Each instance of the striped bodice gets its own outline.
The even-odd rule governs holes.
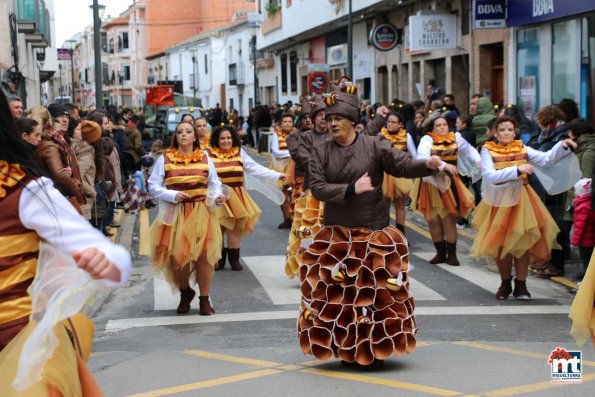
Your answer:
[[[396,148],[401,151],[408,152],[407,141],[407,134],[406,130],[400,130],[399,132],[392,134],[384,127],[381,131],[381,135],[392,143],[392,146]]]
[[[288,134],[284,132],[280,129],[277,129],[275,132],[277,136],[278,140],[279,151],[280,150],[288,150],[287,144],[286,140],[289,134]]]
[[[216,168],[218,176],[219,176],[223,184],[232,187],[243,187],[244,173],[243,164],[239,147],[233,147],[232,149],[225,151],[215,147],[211,147],[208,152]]]
[[[19,219],[19,200],[26,181],[24,173],[5,162],[0,162],[0,204],[2,208],[2,216],[0,220],[0,350],[28,323],[32,304],[27,291],[34,278],[36,271],[40,239],[36,232],[25,227]],[[8,167],[13,168],[9,172],[10,178],[5,177]],[[13,185],[7,187],[6,182]],[[22,183],[16,183],[18,179]]]
[[[508,167],[515,166],[517,167],[528,162],[528,154],[526,149],[521,140],[516,140],[511,143],[504,146],[491,141],[486,142],[484,146],[489,152],[493,160],[494,166],[497,171]],[[521,174],[521,180],[526,184],[528,180],[526,174]]]
[[[206,149],[210,147],[210,135],[206,135],[202,138],[199,138],[199,141],[201,149]]]
[[[456,166],[458,157],[458,146],[456,142],[456,138],[453,133],[449,133],[445,136],[441,136],[434,133],[431,134],[433,141],[431,152],[431,155],[436,155],[440,157],[442,161]]]
[[[164,154],[164,165],[165,173],[164,184],[169,189],[185,192],[193,197],[183,202],[199,202],[205,200],[208,186],[208,176],[209,172],[208,157],[204,155],[203,151],[199,149],[195,149],[192,153],[185,155],[180,154],[176,149],[168,149]]]

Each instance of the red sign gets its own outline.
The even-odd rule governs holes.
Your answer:
[[[71,50],[66,48],[58,48],[57,50],[57,54],[58,60],[70,60],[71,58]]]
[[[308,77],[308,86],[311,91],[317,94],[323,94],[328,88],[330,83],[330,79],[328,75],[321,71],[315,71],[310,73]]]
[[[158,106],[162,105],[167,106],[175,106],[174,95],[174,85],[159,85],[161,86],[146,87],[146,104],[149,106]]]
[[[370,39],[373,44],[375,48],[381,51],[388,51],[394,48],[398,44],[399,40],[399,32],[397,28],[393,25],[389,23],[384,23],[378,25],[374,27],[370,33]]]

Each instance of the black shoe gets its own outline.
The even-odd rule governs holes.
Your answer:
[[[291,219],[287,218],[282,223],[278,225],[278,229],[290,229],[292,225],[292,223]]]

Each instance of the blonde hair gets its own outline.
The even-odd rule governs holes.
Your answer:
[[[42,130],[47,126],[51,119],[51,116],[47,108],[41,106],[37,106],[29,109],[25,112],[25,117],[35,120],[38,124],[42,126]]]

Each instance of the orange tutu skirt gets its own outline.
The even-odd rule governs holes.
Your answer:
[[[385,173],[384,175],[382,189],[383,189],[384,197],[390,201],[397,199],[406,198],[411,193],[413,182],[411,179],[403,178],[397,178]]]
[[[322,227],[322,219],[324,211],[324,202],[319,202],[311,193],[309,189],[306,194],[297,199],[295,205],[294,217],[291,230],[289,235],[285,267],[286,274],[290,279],[295,277],[298,273],[299,267],[302,263],[302,253],[300,249],[302,240],[313,237]]]
[[[31,385],[22,391],[15,390],[12,385],[17,372],[21,352],[29,336],[35,328],[36,323],[32,322],[27,325],[0,353],[0,396],[5,397],[80,397],[100,397],[105,396],[85,363],[90,354],[94,328],[92,321],[85,316],[79,314],[72,317],[70,323],[66,320],[55,325],[55,334],[58,340],[58,344],[53,354],[45,364],[42,373],[41,379]],[[80,346],[81,350],[76,349],[69,335],[74,329],[77,339],[76,347]]]
[[[217,216],[211,213],[204,202],[178,204],[180,207],[176,217],[171,225],[163,224],[157,218],[151,226],[151,233],[153,245],[151,256],[155,270],[164,274],[169,282],[175,285],[173,274],[174,266],[181,268],[190,266],[190,262],[195,262],[201,257],[206,255],[207,262],[213,266],[221,258],[222,236]]]
[[[559,247],[555,240],[559,230],[556,223],[538,196],[530,186],[526,185],[521,188],[518,205],[506,207],[494,207],[482,201],[478,206],[474,213],[472,225],[477,231],[471,251],[471,255],[482,257],[497,258],[503,258],[509,254],[517,258],[528,252],[534,261],[545,261],[549,259],[552,248]]]
[[[229,230],[233,230],[237,227],[239,227],[243,236],[253,232],[255,226],[258,222],[261,214],[261,210],[258,206],[252,199],[244,187],[236,187],[230,190],[230,196],[223,206],[217,209],[216,214],[221,226]]]
[[[420,179],[417,179],[413,187],[411,196],[412,202],[412,209],[422,214],[427,221],[434,219],[438,217],[445,218],[450,214],[458,218],[467,218],[475,206],[473,195],[465,186],[458,175],[451,178],[451,186],[443,193],[437,188],[431,184]]]
[[[416,346],[417,323],[413,314],[415,303],[409,291],[408,273],[409,269],[409,254],[406,237],[393,226],[377,231],[356,228],[350,229],[336,226],[323,228],[314,236],[314,241],[303,255],[303,263],[299,268],[301,284],[302,300],[298,324],[299,343],[303,352],[322,360],[335,356],[347,362],[356,362],[362,365],[369,365],[376,359],[384,360],[394,354],[412,353]]]

